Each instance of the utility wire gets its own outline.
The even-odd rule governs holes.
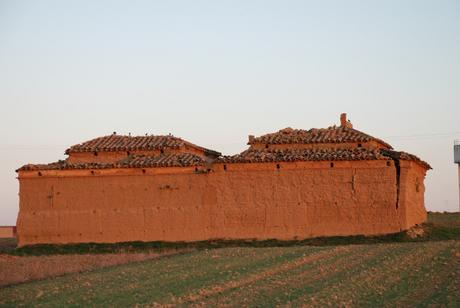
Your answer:
[[[460,138],[460,132],[450,132],[446,133],[441,133],[423,134],[404,135],[396,136],[387,136],[383,138],[416,138],[435,137],[444,137],[459,136]]]
[[[439,139],[449,137],[453,137],[457,136],[460,140],[460,131],[456,132],[435,133],[427,134],[423,134],[403,135],[399,135],[385,136],[380,139],[409,139],[426,138],[430,138],[434,137]],[[69,147],[68,145],[39,145],[35,146],[21,145],[16,145],[12,146],[1,146],[0,151],[13,150],[39,150],[60,149],[65,149]],[[216,145],[234,145],[239,143],[234,142],[232,143],[220,143]]]

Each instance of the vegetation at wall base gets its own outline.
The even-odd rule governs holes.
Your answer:
[[[100,253],[124,255],[128,252],[167,252],[151,259],[104,267],[97,267],[84,272],[72,272],[0,287],[0,307],[27,306],[171,306],[308,306],[437,306],[460,307],[460,275],[460,213],[429,213],[429,222],[405,232],[381,236],[367,237],[363,236],[318,238],[292,241],[267,240],[263,241],[250,240],[234,241],[217,240],[188,243],[154,242],[133,242],[110,244],[38,245],[14,249],[15,242],[11,240],[0,241],[11,255],[2,255],[7,263],[16,260],[38,260],[42,262],[51,258],[76,258],[75,254],[93,254]],[[104,256],[113,259],[111,255],[87,255],[78,257],[88,258]],[[68,256],[50,256],[53,254],[71,254]],[[13,255],[24,255],[24,258]]]
[[[303,246],[328,246],[362,244],[390,243],[395,242],[418,242],[452,240],[460,240],[460,213],[429,213],[429,218],[428,222],[415,228],[416,232],[407,231],[391,234],[376,236],[366,236],[362,235],[350,236],[321,237],[299,240],[278,240],[274,239],[262,240],[231,240],[219,239],[203,241],[189,242],[166,242],[162,241],[150,242],[125,242],[109,244],[110,243],[89,243],[56,245],[46,244],[32,245],[14,249],[10,247],[6,252],[16,255],[38,255],[61,254],[79,254],[132,252],[155,251],[162,252],[166,250],[177,249],[208,249],[230,247],[280,247]]]

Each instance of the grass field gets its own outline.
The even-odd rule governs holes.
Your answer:
[[[341,245],[296,245],[284,247],[234,247],[207,249],[202,248],[179,254],[100,269],[0,288],[0,306],[133,306],[137,304],[148,306],[164,305],[183,306],[208,305],[231,306],[298,306],[302,305],[323,306],[443,306],[460,307],[460,241],[451,237],[458,233],[460,222],[458,214],[431,214],[429,219],[432,226],[426,229],[436,234],[433,240],[392,242],[386,240],[382,243]],[[447,240],[442,240],[441,236],[447,236]]]
[[[319,247],[227,248],[199,251],[150,261],[146,261],[24,284],[0,289],[0,306],[27,306],[102,305],[115,306],[169,304],[185,305],[194,304],[202,305],[261,306],[310,304],[315,305],[378,305],[396,306],[413,305],[446,305],[454,307],[460,304],[460,241],[442,241],[436,242],[357,245]]]

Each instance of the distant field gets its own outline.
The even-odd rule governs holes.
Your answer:
[[[151,247],[156,247],[158,253],[167,253],[165,243],[129,243],[113,245],[80,245],[64,247],[44,246],[15,251],[14,240],[0,241],[0,260],[5,257],[11,267],[2,271],[0,261],[0,280],[15,267],[25,275],[30,268],[28,260],[33,260],[38,267],[48,266],[48,271],[54,271],[53,263],[56,258],[65,269],[65,262],[69,262],[69,268],[79,268],[77,262],[89,262],[91,272],[77,273],[0,288],[0,306],[98,306],[121,306],[169,304],[176,305],[271,306],[280,305],[389,306],[443,306],[460,307],[460,213],[429,213],[429,224],[422,227],[424,235],[415,238],[402,234],[371,238],[353,237],[293,242],[236,242],[196,243],[175,254],[158,258]],[[104,266],[116,263],[117,258],[121,260],[132,260],[137,262],[97,269],[100,263]],[[147,247],[154,258],[138,256]],[[80,255],[89,252],[94,255]],[[66,255],[53,255],[60,252]]]
[[[279,304],[348,305],[382,305],[391,306],[422,305],[446,305],[458,308],[460,303],[460,241],[441,241],[436,242],[357,245],[318,247],[307,246],[276,248],[227,248],[198,251],[156,260],[146,261],[14,286],[0,289],[0,305],[11,306],[23,305],[30,306],[38,305],[53,306],[75,305],[79,306],[98,305],[119,306],[157,304],[241,305],[270,306]]]
[[[450,212],[429,212],[428,215],[428,223],[432,223],[432,224],[445,226],[456,227],[460,227],[460,212],[448,213]]]

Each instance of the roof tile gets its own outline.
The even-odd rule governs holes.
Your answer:
[[[176,153],[174,154],[163,154],[155,156],[137,155],[131,155],[121,161],[114,163],[70,163],[66,160],[60,160],[60,161],[48,164],[29,164],[22,167],[16,171],[52,170],[79,169],[98,169],[121,168],[138,168],[161,167],[183,167],[204,165],[204,159],[199,156],[189,153]]]
[[[99,137],[82,143],[74,145],[67,149],[65,153],[68,154],[75,152],[86,152],[101,151],[105,152],[118,151],[149,150],[158,150],[166,148],[173,148],[177,149],[186,146],[186,145],[197,149],[203,150],[207,155],[216,156],[220,156],[220,153],[215,151],[204,148],[196,145],[177,137],[170,135],[131,136],[117,135],[113,134],[108,136]]]
[[[315,128],[309,130],[286,128],[274,133],[266,134],[252,139],[247,143],[251,145],[259,143],[266,144],[306,144],[329,143],[350,143],[375,141],[390,149],[392,149],[391,145],[378,138],[373,137],[355,129],[343,126],[331,126],[333,127],[317,129]]]
[[[430,165],[416,156],[408,153],[384,149],[377,149],[356,148],[352,149],[249,149],[237,155],[220,157],[217,161],[223,163],[244,163],[267,162],[282,162],[305,161],[346,161],[369,160],[380,160],[397,159],[417,162],[427,169],[431,169]]]
[[[381,154],[379,150],[371,150],[363,148],[357,148],[355,149],[259,149],[249,149],[239,154],[232,156],[225,156],[218,159],[219,162],[230,163],[241,163],[264,162],[274,162],[309,161],[328,161],[365,160],[388,159],[388,158]]]

